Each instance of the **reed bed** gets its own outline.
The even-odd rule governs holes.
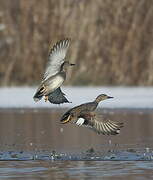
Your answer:
[[[0,0],[0,7],[0,85],[10,86],[11,85],[35,85],[39,83],[42,74],[47,60],[49,47],[59,40],[65,37],[71,37],[71,43],[68,56],[72,63],[76,63],[76,67],[69,70],[66,84],[71,85],[153,85],[153,0],[75,0],[46,0],[42,1],[32,0],[28,1],[22,0]]]

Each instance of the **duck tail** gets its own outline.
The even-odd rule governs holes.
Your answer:
[[[40,100],[41,100],[41,99],[43,96],[42,90],[40,88],[35,94],[33,97],[34,101],[37,102]]]

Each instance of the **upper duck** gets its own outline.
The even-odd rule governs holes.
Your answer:
[[[55,44],[51,50],[50,49],[48,60],[48,64],[47,62],[45,73],[44,73],[42,81],[35,94],[34,97],[33,97],[36,102],[39,101],[44,95],[45,100],[55,104],[68,103],[70,102],[66,99],[66,98],[64,93],[61,90],[60,86],[62,85],[66,78],[66,72],[68,67],[71,66],[75,65],[76,64],[72,64],[68,61],[67,61],[65,57],[69,47],[70,41],[69,39],[63,39],[65,40],[61,40]]]
[[[120,130],[123,126],[123,123],[111,121],[112,120],[106,120],[102,119],[101,122],[98,116],[94,111],[95,111],[99,103],[100,102],[106,99],[112,98],[114,98],[105,94],[102,94],[98,96],[97,97],[93,102],[89,102],[84,104],[82,104],[73,108],[68,111],[62,116],[61,121],[63,124],[71,121],[71,122],[76,124],[79,126],[84,126],[94,130],[95,131],[99,134],[110,135],[114,135],[119,134]]]

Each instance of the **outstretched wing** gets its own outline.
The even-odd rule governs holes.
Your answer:
[[[61,91],[60,87],[58,88],[53,92],[48,95],[48,98],[49,102],[53,103],[54,104],[69,103],[70,103],[66,98],[64,93]]]
[[[75,123],[79,126],[84,126],[89,128],[93,130],[99,134],[108,135],[114,135],[119,134],[120,130],[123,126],[123,123],[117,122],[116,122],[109,120],[100,119],[99,120],[98,115],[97,115],[93,112],[84,112],[78,119]]]
[[[65,40],[61,40],[55,44],[51,50],[50,50],[48,59],[48,63],[47,63],[45,72],[43,77],[43,81],[54,75],[60,71],[61,64],[65,61],[66,54],[70,43],[70,39],[63,39]]]

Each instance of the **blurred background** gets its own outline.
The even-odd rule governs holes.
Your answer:
[[[69,51],[68,57],[70,61],[78,65],[74,68],[70,69],[66,84],[69,85],[129,85],[143,85],[148,86],[153,85],[153,0],[102,0],[64,0],[48,0],[42,1],[32,0],[28,1],[22,0],[0,0],[0,83],[1,86],[6,86],[37,85],[40,81],[40,79],[47,61],[49,48],[60,39],[67,37],[71,38],[72,42]]]
[[[153,175],[152,171],[153,167],[153,92],[153,0],[147,0],[38,0],[0,0],[0,111],[0,179],[5,177],[8,179],[28,179],[33,180],[42,178],[51,177],[46,179],[65,179],[83,180],[86,179],[101,179],[105,176],[114,180],[117,179],[153,179]],[[67,57],[71,63],[76,63],[75,67],[69,69],[66,81],[62,90],[73,103],[66,103],[60,106],[47,103],[43,100],[37,103],[33,102],[33,96],[39,83],[40,83],[48,57],[49,49],[58,41],[65,38],[71,38],[71,42]],[[70,107],[94,100],[96,96],[102,93],[105,93],[115,98],[103,102],[99,105],[98,113],[111,120],[124,123],[124,126],[121,130],[120,134],[116,136],[108,136],[98,135],[89,129],[76,126],[73,124],[60,125],[60,118]],[[56,164],[55,158],[61,158],[64,154],[66,154],[70,161],[60,161]],[[107,162],[94,160],[94,164],[85,160],[99,157],[109,161]],[[82,161],[71,163],[71,157],[83,157]],[[133,166],[126,162],[128,160],[140,160],[143,162],[133,161]],[[44,160],[53,160],[51,161],[37,161],[38,165],[33,163],[40,158]],[[112,160],[114,160],[120,160],[113,165]],[[78,156],[78,152],[84,155]],[[151,164],[147,164],[149,159]],[[72,156],[68,155],[72,152]]]

